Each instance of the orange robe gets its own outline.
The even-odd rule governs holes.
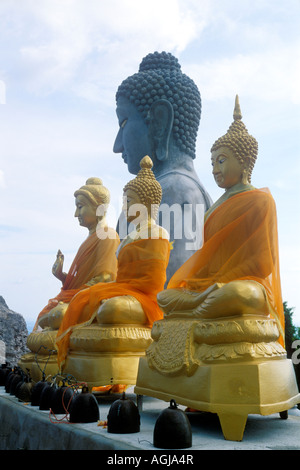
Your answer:
[[[163,314],[158,305],[156,299],[157,293],[163,289],[166,278],[166,269],[168,264],[170,251],[170,244],[168,240],[164,239],[141,239],[130,243],[120,249],[118,256],[118,268],[116,281],[109,283],[99,283],[78,293],[75,298],[71,301],[65,314],[57,335],[56,342],[58,349],[58,365],[62,365],[68,352],[69,342],[69,338],[73,330],[77,327],[81,327],[90,324],[95,317],[102,300],[112,298],[117,296],[130,295],[136,298],[140,302],[147,317],[149,327],[152,327],[153,322],[162,318]]]
[[[182,265],[169,281],[168,288],[184,287],[189,290],[203,291],[215,283],[226,283],[236,280],[255,280],[265,288],[269,304],[271,316],[276,320],[281,334],[280,343],[284,344],[284,316],[280,282],[277,219],[275,203],[271,194],[268,189],[254,189],[233,195],[214,210],[207,218],[204,225],[204,246]]]
[[[103,273],[107,273],[111,275],[111,280],[116,280],[117,264],[116,252],[120,242],[118,234],[112,229],[108,228],[110,238],[103,239],[99,239],[96,232],[89,236],[81,245],[73,261],[60,292],[55,298],[49,300],[48,303],[39,314],[34,328],[38,327],[38,321],[61,301],[67,303],[81,290],[87,287],[86,283]]]

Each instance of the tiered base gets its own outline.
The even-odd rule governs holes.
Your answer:
[[[184,374],[177,376],[164,375],[149,367],[146,358],[140,360],[137,383],[135,390],[136,394],[149,396],[167,401],[174,399],[178,403],[197,410],[206,411],[218,414],[224,437],[228,440],[242,441],[248,414],[254,414],[268,415],[290,409],[300,402],[300,397],[291,360],[286,359],[262,360],[238,363],[220,363],[200,365],[191,377]]]
[[[65,363],[61,372],[72,376],[78,382],[84,382],[88,384],[89,388],[114,384],[135,385],[138,369],[139,359],[145,355],[145,351],[151,343],[151,329],[138,325],[104,325],[92,324],[90,325],[74,329],[70,337],[70,348]],[[29,370],[33,381],[41,380],[43,371],[46,377],[55,375],[59,372],[57,362],[57,355],[55,349],[56,331],[36,333],[31,338],[29,342],[32,349],[31,353],[23,355],[18,364],[25,371]]]
[[[135,385],[138,369],[139,359],[145,355],[145,351],[152,341],[151,336],[151,329],[136,325],[108,325],[104,326],[92,324],[92,325],[74,330],[70,338],[70,350],[63,369],[64,373],[72,375],[79,381],[83,381],[87,383],[89,387],[118,384]]]
[[[248,414],[270,415],[277,412],[281,413],[299,403],[300,398],[292,362],[286,358],[286,351],[277,341],[279,334],[276,322],[264,316],[242,315],[208,320],[200,320],[191,317],[183,318],[165,319],[154,323],[152,331],[153,342],[148,349],[146,355],[140,362],[135,392],[140,395],[147,395],[167,401],[173,398],[177,403],[194,409],[218,414],[224,437],[229,440],[242,440]]]
[[[86,382],[89,388],[107,385],[120,384],[131,385],[135,385],[137,376],[139,361],[144,355],[143,353],[125,353],[121,354],[111,353],[96,353],[72,352],[68,355],[63,372],[74,376],[78,382]]]
[[[49,357],[45,355],[40,355],[32,353],[27,353],[21,357],[18,364],[25,373],[30,372],[30,375],[33,381],[36,382],[40,381],[43,377],[43,371],[46,377],[52,377],[58,374],[59,371],[57,361],[57,356],[58,355],[54,354]]]

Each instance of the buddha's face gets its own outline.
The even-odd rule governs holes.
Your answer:
[[[148,217],[148,212],[147,207],[143,205],[139,196],[134,190],[128,188],[123,195],[124,204],[122,209],[126,217],[128,222],[132,222],[135,225],[139,225],[142,221]]]
[[[228,189],[237,184],[242,182],[245,183],[247,182],[247,176],[245,173],[245,165],[242,164],[234,154],[232,150],[227,147],[220,147],[219,149],[212,151],[211,155],[211,159],[213,168],[213,173],[215,180],[217,184],[220,188]]]
[[[89,229],[89,231],[93,231],[96,228],[98,221],[96,214],[96,207],[83,195],[77,195],[75,199],[76,210],[74,216],[77,217],[80,225]]]
[[[120,127],[114,143],[113,151],[116,153],[122,153],[122,157],[124,161],[128,166],[128,171],[132,174],[136,174],[139,172],[140,168],[139,164],[141,159],[146,155],[151,155],[150,144],[148,134],[148,127],[144,121],[136,106],[132,104],[129,100],[121,96],[117,100],[117,107],[116,111]]]

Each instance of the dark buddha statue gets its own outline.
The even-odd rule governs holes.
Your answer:
[[[139,170],[139,162],[144,155],[150,155],[153,162],[153,171],[162,188],[163,193],[159,216],[159,225],[163,226],[170,234],[170,241],[174,240],[174,248],[171,253],[167,274],[168,279],[200,246],[202,238],[203,215],[211,204],[211,199],[199,179],[194,168],[194,160],[196,156],[196,140],[201,114],[201,99],[199,91],[192,79],[182,73],[180,64],[172,54],[155,52],[146,56],[141,63],[138,72],[124,80],[118,88],[116,96],[117,107],[116,111],[120,127],[113,147],[114,153],[121,153],[130,173],[137,174]],[[123,222],[120,218],[119,229]],[[121,239],[123,230],[119,230]]]

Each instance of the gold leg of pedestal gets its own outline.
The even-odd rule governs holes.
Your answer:
[[[218,415],[224,438],[227,440],[238,441],[242,441],[245,428],[247,420],[247,415],[242,415],[231,413],[218,413]]]

